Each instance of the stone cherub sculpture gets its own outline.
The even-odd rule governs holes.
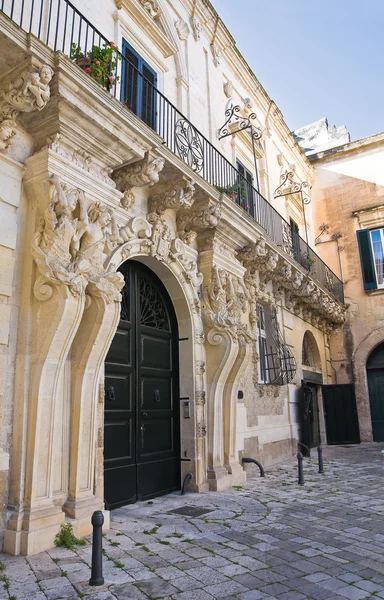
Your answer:
[[[54,73],[50,66],[44,64],[38,72],[33,70],[24,72],[13,82],[8,85],[8,88],[0,93],[0,151],[6,150],[11,143],[11,139],[16,133],[16,126],[15,119],[19,113],[24,112],[28,113],[35,110],[40,111],[45,107],[50,98],[50,83]]]

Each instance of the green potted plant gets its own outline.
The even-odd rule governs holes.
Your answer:
[[[220,193],[224,193],[233,200],[241,199],[240,200],[241,205],[247,198],[247,191],[245,186],[243,182],[239,182],[232,185],[223,187],[221,186],[215,186]]]
[[[119,76],[116,75],[117,62],[121,59],[118,49],[113,41],[103,43],[102,47],[94,45],[90,51],[85,54],[80,47],[75,43],[72,44],[70,58],[84,70],[88,74],[109,91],[114,84],[119,81]]]

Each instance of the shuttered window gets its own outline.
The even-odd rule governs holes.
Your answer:
[[[157,77],[155,72],[127,42],[123,39],[122,50],[122,54],[128,60],[123,60],[121,84],[121,102],[125,103],[133,112],[152,128],[156,130],[156,94],[155,90],[157,83]]]
[[[364,289],[367,290],[375,289],[378,287],[384,287],[382,283],[378,285],[377,278],[382,282],[383,270],[383,247],[381,230],[371,231],[367,229],[357,231],[357,235],[363,279]],[[379,231],[379,236],[375,233]]]
[[[254,192],[254,179],[252,173],[244,167],[240,161],[237,161],[237,170],[239,174],[238,179],[237,203],[241,205],[248,213],[254,214],[253,208],[255,203]]]

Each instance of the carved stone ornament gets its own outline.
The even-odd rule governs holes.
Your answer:
[[[150,198],[149,203],[149,211],[161,215],[168,209],[173,209],[177,210],[182,209],[190,209],[193,203],[193,198],[195,190],[194,182],[187,180],[186,183],[182,182],[177,182],[170,185],[168,184],[165,191]]]
[[[189,36],[190,32],[189,28],[187,24],[183,19],[180,19],[175,22],[175,26],[179,39],[183,41],[187,40]]]
[[[95,295],[102,295],[107,302],[121,301],[120,291],[124,284],[122,274],[114,272],[108,272],[105,266],[106,260],[116,246],[143,235],[148,235],[151,230],[147,221],[140,217],[133,218],[123,227],[117,226],[112,209],[99,202],[94,202],[88,205],[82,191],[60,180],[55,174],[50,180],[51,186],[50,203],[41,216],[32,246],[32,253],[40,273],[49,283],[67,285],[75,296],[83,294],[87,285],[89,290]]]
[[[216,43],[212,43],[210,46],[214,64],[215,67],[218,67],[220,65],[221,55],[220,49],[218,45]]]
[[[199,360],[197,360],[196,363],[196,375],[203,375],[205,372],[205,361]]]
[[[193,35],[195,41],[201,40],[200,39],[202,28],[200,21],[195,17],[191,17],[190,21]]]
[[[215,265],[213,265],[209,285],[204,288],[203,293],[204,302],[203,309],[203,316],[206,323],[212,330],[220,332],[228,331],[234,339],[241,338],[249,342],[252,338],[247,329],[246,324],[242,322],[242,314],[248,310],[248,305],[249,295],[244,282],[227,271]],[[212,336],[208,336],[208,340]]]
[[[125,166],[117,170],[113,174],[113,178],[116,184],[118,190],[124,193],[121,203],[122,206],[127,209],[131,207],[135,200],[132,190],[133,187],[142,187],[147,186],[151,187],[159,181],[159,174],[164,167],[165,161],[162,157],[151,156],[147,151],[144,158],[136,162]]]
[[[197,262],[188,256],[188,249],[182,240],[176,238],[172,240],[170,247],[170,254],[171,260],[177,260],[183,266],[183,275],[186,282],[191,284],[195,287],[200,287],[203,281],[203,275],[198,270]]]
[[[103,166],[99,163],[90,155],[82,149],[72,147],[69,143],[66,142],[61,134],[57,133],[47,138],[46,143],[46,147],[63,157],[71,161],[72,163],[88,172],[102,181],[114,187],[115,187],[115,182],[110,177],[112,169]]]
[[[195,203],[192,209],[187,211],[181,211],[177,218],[177,227],[180,238],[187,243],[190,243],[191,241],[197,235],[191,235],[191,232],[200,233],[216,227],[220,221],[221,217],[221,201],[216,201],[208,197],[206,200]]]
[[[204,406],[206,403],[206,392],[203,390],[197,390],[195,394],[195,402],[197,406]]]
[[[346,318],[346,308],[341,305],[320,288],[314,280],[295,269],[283,256],[279,256],[273,248],[269,246],[266,239],[261,238],[254,244],[247,245],[237,253],[237,257],[247,269],[244,279],[250,296],[250,303],[262,302],[274,305],[282,300],[285,287],[285,307],[296,315],[300,315],[305,307],[309,304],[310,311],[306,310],[303,313],[303,318],[312,323],[316,315],[334,324],[342,324]],[[254,307],[250,307],[250,320],[254,319]],[[268,284],[272,280],[272,289],[268,290]]]
[[[159,16],[161,12],[161,9],[159,3],[155,0],[139,0],[140,3],[152,18],[155,18]]]
[[[50,66],[44,65],[37,71],[35,69],[23,72],[14,82],[9,83],[7,89],[0,92],[0,151],[4,150],[11,144],[12,138],[16,132],[15,118],[21,113],[29,113],[35,111],[41,111],[46,105],[50,98],[50,83],[54,73]]]
[[[197,437],[205,437],[207,434],[207,427],[205,423],[198,423],[197,426],[196,430],[197,432]]]
[[[15,136],[17,130],[16,127],[16,122],[12,119],[6,119],[0,123],[0,152],[4,151],[11,145],[13,136]]]
[[[230,99],[233,95],[233,85],[232,81],[228,80],[229,81],[224,82],[223,87],[225,96]]]

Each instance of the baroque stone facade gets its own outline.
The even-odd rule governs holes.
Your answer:
[[[219,142],[214,134],[225,119],[228,98],[241,97],[245,114],[257,109],[257,128],[265,134],[255,150],[262,192],[274,205],[277,217],[295,217],[303,235],[303,217],[294,198],[272,199],[270,190],[278,186],[282,170],[293,164],[300,179],[311,180],[314,169],[292,139],[287,126],[232,44],[220,19],[212,29],[214,11],[208,2],[122,0],[112,15],[104,2],[99,13],[84,15],[110,39],[118,32],[117,45],[139,26],[144,42],[135,49],[147,66],[163,76],[164,93],[178,110],[187,112],[193,125],[169,107],[167,127],[182,136],[175,141],[155,122],[120,102],[112,87],[105,89],[79,64],[17,27],[0,12],[0,25],[12,73],[16,56],[19,75],[8,82],[7,73],[0,72],[0,168],[4,184],[2,199],[1,257],[4,280],[1,293],[1,373],[10,373],[1,388],[0,469],[9,475],[9,485],[1,500],[5,551],[30,555],[50,547],[63,522],[70,520],[78,536],[90,533],[90,516],[95,509],[104,509],[108,528],[108,513],[104,504],[104,363],[119,324],[124,279],[119,267],[131,259],[144,264],[160,279],[176,313],[179,349],[177,372],[179,395],[189,409],[180,418],[181,480],[191,472],[193,491],[223,490],[246,479],[240,460],[246,448],[257,448],[262,460],[264,447],[292,448],[298,437],[297,401],[301,378],[301,356],[304,333],[310,331],[317,345],[323,382],[330,378],[329,336],[345,322],[345,307],[311,271],[295,260],[288,236],[278,245],[236,195],[242,187],[216,185],[212,175],[214,166],[200,149],[196,127],[202,129],[228,160],[235,154],[247,169],[255,168],[251,142],[245,132]],[[261,380],[258,305],[273,309],[273,322],[282,344],[296,360],[297,370],[287,383],[273,386]],[[207,68],[212,93],[205,96],[197,82]],[[158,97],[158,115],[162,114],[165,96]],[[211,48],[211,54],[204,53],[202,43]]]

